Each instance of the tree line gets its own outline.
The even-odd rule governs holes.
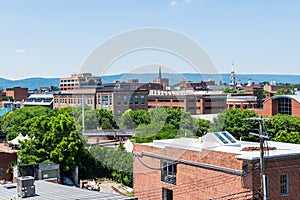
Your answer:
[[[81,136],[82,124],[82,108],[65,108],[58,110],[53,110],[43,107],[25,107],[6,114],[0,122],[1,131],[6,134],[7,141],[13,139],[20,133],[24,135],[28,135],[31,139],[21,142],[19,148],[18,157],[21,163],[28,164],[32,164],[44,162],[52,162],[60,164],[62,176],[70,176],[76,165],[79,167],[79,174],[80,178],[108,177],[129,186],[132,186],[132,155],[121,149],[109,149],[97,146],[89,148],[87,145],[87,138]],[[88,129],[112,129],[116,128],[127,129],[134,129],[135,133],[132,140],[139,143],[146,142],[150,142],[154,140],[181,137],[198,137],[210,131],[219,131],[224,130],[228,131],[236,138],[251,141],[255,141],[258,139],[249,134],[250,129],[258,128],[257,122],[247,120],[247,118],[259,116],[252,110],[230,109],[222,112],[211,122],[205,120],[192,117],[191,114],[179,108],[158,108],[147,111],[141,110],[128,110],[118,119],[114,118],[112,112],[104,109],[99,109],[93,110],[86,106],[84,110],[85,120],[85,127]],[[271,136],[271,140],[282,142],[286,142],[300,144],[300,118],[287,115],[275,115],[265,126],[268,132]]]

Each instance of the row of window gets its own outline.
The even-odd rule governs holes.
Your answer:
[[[58,102],[62,104],[67,104],[65,103],[72,104],[82,104],[82,98],[77,99],[75,98],[66,99],[66,98],[59,99],[55,98],[54,101],[54,103],[58,103]],[[93,104],[93,99],[88,98],[85,103],[88,104]]]
[[[145,103],[145,96],[140,96],[140,98],[139,100],[139,96],[135,95],[137,96],[129,96],[129,103],[130,105],[134,104],[138,104],[140,103],[142,105],[146,104]],[[122,101],[121,96],[117,96],[116,103],[117,105],[121,105]],[[128,105],[128,96],[123,96],[123,103],[124,105]]]

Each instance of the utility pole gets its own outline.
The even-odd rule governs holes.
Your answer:
[[[267,121],[272,120],[269,118],[262,118],[261,114],[260,117],[256,118],[248,118],[248,120],[252,120],[260,122],[259,123],[259,130],[258,128],[259,134],[253,133],[249,133],[260,138],[260,170],[261,188],[261,195],[263,199],[263,200],[267,200],[266,184],[265,181],[266,181],[265,174],[265,168],[264,149],[264,140],[269,138],[266,131],[265,133],[264,130],[264,122]]]
[[[86,131],[85,130],[85,122],[84,118],[85,118],[84,114],[85,108],[84,109],[85,105],[85,98],[83,93],[82,98],[82,132]]]

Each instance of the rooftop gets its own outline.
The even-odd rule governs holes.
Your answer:
[[[247,160],[258,160],[260,157],[260,151],[249,151],[241,150],[247,147],[254,147],[259,148],[259,143],[253,142],[241,141],[237,140],[228,132],[223,131],[221,132],[207,133],[206,135],[197,139],[191,138],[180,138],[161,140],[154,140],[153,143],[148,143],[144,145],[152,146],[160,148],[171,147],[175,148],[191,150],[195,151],[210,150],[214,151],[230,153],[235,154],[238,159]],[[269,141],[267,142],[269,149],[272,147],[277,147],[274,150],[269,150],[265,157],[270,158],[290,156],[300,155],[300,145],[287,143]]]
[[[115,194],[93,191],[82,189],[75,187],[58,184],[53,183],[45,181],[35,181],[36,192],[36,196],[28,197],[25,199],[42,200],[46,199],[51,200],[63,200],[67,199],[72,200],[88,199],[101,200],[125,200],[134,199],[136,198],[123,196]],[[5,188],[4,185],[0,185],[0,200],[15,199],[22,199],[21,197],[17,197],[16,192],[17,194],[17,188],[13,188],[9,189]]]

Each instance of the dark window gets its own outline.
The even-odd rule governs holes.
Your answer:
[[[127,96],[125,96],[123,97],[124,105],[127,105],[128,104],[128,100]]]
[[[101,104],[101,96],[98,96],[98,104]]]
[[[117,105],[121,105],[121,97],[119,96],[117,96]]]
[[[133,103],[133,98],[134,97],[130,96],[129,104],[132,105]]]
[[[141,96],[141,104],[144,105],[145,103],[145,97],[143,96]]]
[[[112,101],[112,96],[110,96],[110,105],[112,105],[113,99]]]
[[[278,101],[278,113],[282,114],[286,114],[290,115],[292,114],[291,107],[291,99],[287,98],[279,98]]]
[[[162,167],[161,176],[161,180],[164,182],[168,182],[166,183],[174,184],[175,186],[176,182],[177,165],[177,164],[172,162],[166,161],[161,161],[161,169]]]
[[[0,176],[4,175],[3,174],[3,168],[0,168]]]
[[[162,188],[162,199],[165,200],[173,200],[173,191],[165,188]]]
[[[280,192],[282,196],[287,196],[289,192],[288,189],[288,175],[286,174],[281,174],[280,177]]]
[[[135,104],[138,104],[138,96],[135,96]]]

